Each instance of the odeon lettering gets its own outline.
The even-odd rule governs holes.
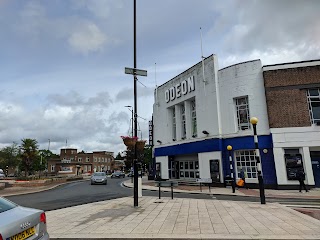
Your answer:
[[[178,84],[173,87],[170,88],[165,91],[165,100],[168,104],[169,101],[173,101],[173,100],[182,96],[182,95],[186,95],[186,94],[195,90],[194,76],[192,76]]]

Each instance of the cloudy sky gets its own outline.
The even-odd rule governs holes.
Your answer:
[[[50,150],[59,154],[59,149],[67,146],[90,152],[97,150],[104,150],[118,152],[125,149],[120,136],[129,134],[131,113],[125,105],[133,105],[133,77],[124,73],[124,67],[133,67],[133,0],[44,0],[40,1],[0,0],[0,71],[1,75],[0,96],[0,148],[16,142],[20,144],[22,138],[33,138],[37,140],[41,149],[47,149],[50,141]],[[268,0],[270,1],[246,0],[215,1],[211,0],[137,0],[137,68],[148,70],[148,77],[139,77],[138,93],[139,138],[148,139],[148,122],[152,115],[153,91],[155,86],[164,83],[201,60],[200,27],[202,28],[203,56],[217,54],[220,68],[244,61],[261,59],[263,65],[314,59],[319,59],[320,47],[320,1]]]

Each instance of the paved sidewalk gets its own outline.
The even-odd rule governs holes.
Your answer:
[[[268,203],[264,206],[259,203],[196,199],[166,198],[158,199],[154,197],[145,197],[139,198],[139,207],[133,208],[133,197],[123,198],[76,206],[47,212],[48,231],[52,239],[133,239],[320,239],[320,221],[276,203]]]
[[[139,198],[139,207],[133,208],[133,197],[116,199],[87,204],[46,212],[49,232],[51,239],[176,239],[320,239],[320,221],[302,213],[276,203],[268,203],[262,206],[260,203],[233,201],[212,200],[171,198],[143,197]],[[313,189],[308,193],[300,193],[296,190],[266,190],[266,196],[274,196],[308,198],[320,198],[320,189]],[[258,189],[239,189],[233,194],[231,188],[211,188],[211,193],[207,187],[202,187],[202,193],[215,194],[250,196],[260,195]],[[0,190],[0,195],[14,195],[46,190],[57,185],[34,188],[11,188]],[[173,191],[200,193],[200,188],[196,186],[177,186]],[[153,181],[143,178],[143,189],[158,190]],[[133,187],[130,179],[123,182],[128,187]],[[160,188],[169,192],[171,188]]]

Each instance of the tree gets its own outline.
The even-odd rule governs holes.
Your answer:
[[[17,167],[19,164],[19,146],[16,144],[18,143],[13,143],[11,146],[5,147],[4,148],[0,150],[0,168],[5,169],[8,165],[8,167],[13,169]]]
[[[144,148],[144,152],[143,165],[146,169],[150,170],[150,166],[152,166],[152,148],[151,146],[147,146]]]
[[[117,156],[114,158],[117,160],[123,160],[125,158],[123,157],[122,157],[120,152],[118,152]]]
[[[20,148],[21,154],[20,152],[21,160],[21,166],[22,168],[25,172],[25,177],[27,177],[27,174],[32,168],[34,160],[35,162],[38,158],[38,142],[34,139],[30,139],[26,138],[28,139],[22,139],[22,145],[21,143]]]

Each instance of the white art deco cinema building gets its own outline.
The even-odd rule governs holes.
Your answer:
[[[277,182],[277,178],[282,179],[286,176],[284,156],[277,155],[280,159],[275,160],[273,140],[269,124],[266,96],[263,68],[260,60],[254,60],[233,65],[219,70],[216,55],[211,55],[162,85],[155,90],[155,100],[153,112],[153,126],[154,152],[155,162],[159,168],[162,179],[176,179],[188,181],[194,181],[198,178],[210,178],[219,185],[224,183],[226,177],[230,175],[229,153],[227,146],[232,145],[232,153],[235,175],[238,179],[241,169],[247,174],[246,182],[253,186],[258,185],[257,166],[255,155],[255,147],[252,126],[249,119],[256,116],[259,120],[257,127],[258,137],[264,183],[267,188],[277,188],[281,184],[287,187],[298,185],[298,180]],[[313,175],[310,156],[309,157],[309,166],[306,175]],[[315,186],[315,179],[309,176],[307,184],[311,186]],[[275,163],[282,160],[283,164]],[[281,151],[277,147],[277,154]],[[274,130],[278,134],[280,130]],[[277,171],[277,167],[282,171]],[[285,131],[289,131],[286,127]]]

